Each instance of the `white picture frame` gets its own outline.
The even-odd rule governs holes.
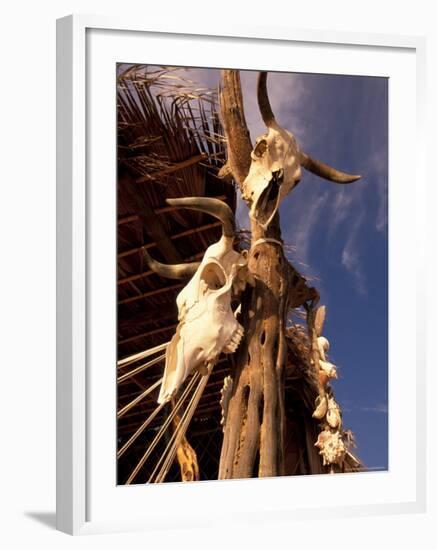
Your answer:
[[[93,177],[89,146],[93,139],[88,124],[93,105],[89,71],[93,61],[88,57],[103,47],[93,38],[93,31],[105,35],[106,45],[114,43],[116,35],[129,36],[133,42],[146,38],[168,45],[160,50],[160,61],[142,58],[142,62],[195,65],[197,60],[186,56],[181,64],[175,55],[184,56],[183,50],[173,48],[176,40],[210,43],[215,40],[241,46],[241,58],[245,68],[257,68],[243,47],[257,48],[261,51],[281,45],[312,45],[317,48],[334,47],[342,49],[347,67],[347,52],[354,48],[366,52],[395,52],[400,61],[402,54],[414,60],[414,100],[407,105],[414,113],[410,121],[414,127],[408,149],[416,173],[409,174],[411,191],[416,199],[416,213],[425,202],[423,148],[423,96],[425,73],[425,41],[422,37],[345,33],[266,28],[233,27],[226,30],[203,25],[201,34],[196,26],[181,29],[167,24],[161,26],[123,19],[75,15],[58,20],[57,27],[57,441],[57,528],[67,533],[78,534],[115,530],[164,528],[170,521],[173,526],[206,525],[220,520],[220,514],[214,512],[214,504],[219,509],[230,495],[236,506],[231,512],[233,522],[268,518],[317,518],[329,515],[357,515],[424,511],[426,496],[425,431],[426,426],[424,319],[423,310],[425,288],[418,284],[415,288],[417,311],[415,322],[417,338],[412,349],[405,351],[400,361],[412,360],[415,366],[414,379],[416,389],[413,415],[402,417],[403,423],[415,427],[410,443],[409,477],[405,476],[406,495],[396,494],[393,487],[400,478],[393,478],[389,498],[377,501],[335,503],[330,508],[323,503],[316,509],[279,499],[275,506],[268,506],[268,495],[281,492],[285,479],[216,483],[185,484],[151,487],[148,495],[138,487],[118,488],[112,496],[96,494],[109,477],[99,480],[99,489],[92,488],[96,474],[95,464],[101,457],[95,458],[91,450],[97,438],[111,442],[112,432],[92,410],[95,402],[92,381],[93,347],[98,301],[94,304],[90,251],[93,247],[95,210],[91,181]],[[97,501],[108,501],[112,498],[119,500],[124,510],[131,500],[139,503],[153,498],[155,513],[120,516],[116,506],[103,510],[94,518],[90,511]],[[415,250],[416,280],[423,280],[425,271],[424,252],[417,237],[424,228],[424,222],[416,214],[415,229],[410,236],[402,235]],[[195,508],[195,503],[205,496],[210,504],[209,514],[176,512],[182,501]],[[298,480],[302,491],[302,481],[313,492],[326,483],[333,484],[328,475]],[[398,275],[403,281],[390,281],[392,299],[395,292],[403,292],[408,284],[405,275]],[[402,453],[402,437],[392,431],[395,424],[390,420],[390,446],[399,444]],[[390,213],[396,221],[407,204],[400,196],[395,211],[390,205]],[[346,476],[333,476],[346,493],[353,491]],[[103,388],[109,388],[104,402],[109,403],[116,393],[109,377]],[[119,61],[136,62],[128,53],[132,43],[120,52]],[[402,178],[396,163],[400,160],[390,157],[390,172]],[[397,392],[403,392],[402,387],[392,384],[389,395],[395,405]],[[402,250],[395,250],[389,261],[403,262]],[[102,148],[102,155],[111,150],[115,135]],[[390,417],[400,419],[403,411],[395,406]],[[104,223],[109,223],[113,212],[110,205]],[[98,420],[105,435],[93,428]],[[111,63],[110,48],[106,47],[107,63]],[[101,472],[109,472],[110,465],[101,467]],[[115,153],[107,164],[115,165]],[[391,361],[399,356],[391,349]],[[101,105],[111,105],[109,96]],[[110,321],[102,330],[111,331]],[[174,500],[174,506],[168,505],[170,495]],[[107,459],[113,461],[115,466],[115,453]],[[384,484],[380,476],[374,483]],[[109,241],[107,258],[112,250]],[[167,503],[166,516],[161,513]],[[395,324],[397,314],[390,320]]]

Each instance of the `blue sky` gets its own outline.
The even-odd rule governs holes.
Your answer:
[[[330,358],[338,367],[339,379],[333,383],[335,394],[344,412],[344,426],[354,432],[358,444],[357,452],[368,468],[385,470],[388,466],[388,240],[387,231],[388,151],[388,80],[384,78],[330,75],[269,73],[268,87],[272,108],[279,123],[294,134],[302,149],[313,156],[342,170],[363,175],[363,180],[344,186],[322,180],[305,171],[300,183],[284,201],[280,210],[283,240],[296,248],[288,257],[303,275],[313,280],[321,295],[321,304],[328,306],[324,333],[331,343]],[[265,131],[256,102],[256,72],[241,72],[246,115],[252,140]],[[190,69],[186,76],[199,84],[212,87],[218,85],[219,71],[210,69]],[[240,225],[248,227],[247,206],[241,201],[237,212]]]

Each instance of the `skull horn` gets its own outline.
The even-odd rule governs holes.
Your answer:
[[[209,214],[220,220],[223,225],[223,235],[227,237],[234,237],[235,233],[235,217],[230,207],[222,201],[217,199],[205,197],[186,197],[184,198],[167,199],[167,203],[173,206],[201,211]]]
[[[267,72],[260,72],[258,79],[257,96],[259,109],[263,120],[266,126],[270,127],[276,122],[270,103],[268,96],[267,89]]]
[[[143,250],[145,259],[151,270],[163,277],[173,279],[185,279],[193,276],[197,270],[200,265],[200,262],[187,263],[179,264],[164,264],[157,261],[150,256],[146,249]]]
[[[300,161],[302,166],[307,170],[322,178],[338,183],[343,184],[351,183],[361,178],[361,175],[355,175],[346,173],[338,170],[316,159],[314,159],[302,151],[300,153]]]
[[[300,159],[301,165],[307,170],[325,179],[341,184],[345,184],[353,182],[361,178],[361,175],[355,175],[346,173],[338,170],[316,159],[314,159],[302,151],[300,151]],[[261,115],[266,126],[270,127],[276,123],[274,115],[272,111],[267,91],[267,72],[260,72],[258,80],[258,102]]]

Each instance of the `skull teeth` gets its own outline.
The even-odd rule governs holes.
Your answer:
[[[244,333],[244,330],[240,325],[231,336],[223,351],[226,353],[234,353],[237,349],[240,344],[242,338]]]

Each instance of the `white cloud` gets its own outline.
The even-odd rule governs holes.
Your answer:
[[[303,264],[308,263],[309,252],[309,248],[311,240],[311,236],[322,214],[324,208],[326,207],[327,193],[325,192],[313,199],[307,208],[303,210],[296,228],[298,228],[294,235],[294,245],[296,249],[296,255]]]
[[[367,407],[361,407],[362,412],[370,412],[384,414],[388,414],[388,405],[385,403],[379,403],[375,405]]]
[[[358,247],[356,241],[359,228],[362,223],[364,216],[362,212],[356,219],[349,234],[349,237],[342,251],[341,262],[348,272],[349,272],[354,276],[355,284],[357,291],[363,296],[367,296],[367,282],[361,264],[360,258],[358,252],[357,253]]]
[[[331,202],[328,233],[328,242],[331,242],[334,236],[338,227],[348,218],[356,200],[357,193],[348,186],[339,186],[335,195],[335,200]]]
[[[377,187],[377,191],[379,200],[378,209],[376,219],[376,228],[378,232],[384,232],[386,229],[388,221],[388,181],[386,180],[387,168],[387,156],[378,152],[371,157],[370,164],[372,166],[375,173],[375,183]]]
[[[388,222],[388,160],[386,151],[376,150],[377,145],[373,143],[372,148],[373,152],[370,153],[365,164],[366,168],[366,172],[363,183],[368,185],[369,191],[375,195],[377,199],[377,205],[375,221],[375,229],[380,233],[385,233]]]

